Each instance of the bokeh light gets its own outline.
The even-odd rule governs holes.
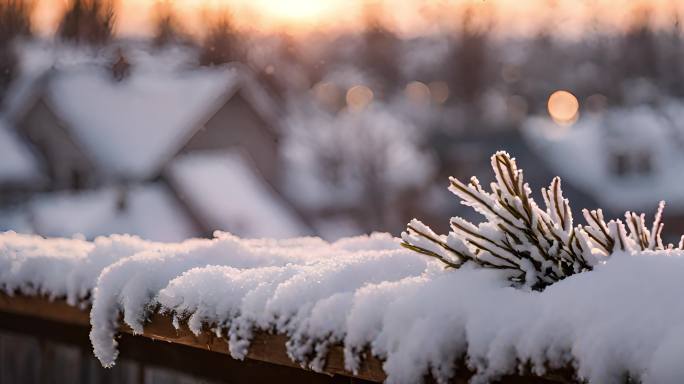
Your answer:
[[[430,90],[427,85],[421,82],[417,81],[413,81],[408,84],[405,88],[405,94],[408,99],[412,102],[416,104],[426,104],[430,101],[431,95]]]
[[[548,100],[547,106],[548,112],[552,119],[557,123],[561,125],[570,125],[576,121],[579,115],[579,102],[576,96],[569,92],[564,90],[558,90],[551,94]]]
[[[362,110],[368,106],[372,101],[374,96],[372,90],[366,86],[362,85],[357,85],[352,87],[347,91],[346,98],[347,105],[351,111],[352,110],[357,111]]]
[[[337,109],[341,106],[342,100],[342,93],[338,87],[334,83],[328,82],[319,82],[312,89],[314,96],[319,103],[324,106],[333,110]]]
[[[447,83],[443,81],[436,81],[429,83],[428,88],[429,86],[430,93],[434,102],[438,104],[442,104],[446,102],[449,97],[450,92]]]

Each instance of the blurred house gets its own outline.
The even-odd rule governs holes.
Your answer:
[[[4,121],[0,120],[0,201],[8,203],[16,202],[22,200],[23,196],[30,194],[42,188],[46,181],[34,152],[22,139],[15,134]]]
[[[536,117],[529,119],[524,130],[526,139],[541,159],[566,181],[593,198],[597,203],[586,208],[602,208],[608,217],[622,218],[626,211],[654,213],[659,201],[664,200],[667,204],[665,211],[665,236],[670,240],[677,240],[684,231],[684,186],[681,182],[681,171],[684,167],[684,126],[682,122],[684,107],[680,101],[667,101],[655,106],[641,105],[633,107],[612,108],[601,113],[584,115],[577,123],[568,127],[558,126],[549,119]]]
[[[424,220],[434,228],[446,232],[449,228],[448,221],[444,220],[446,208],[449,216],[460,216],[475,222],[481,221],[482,216],[469,207],[454,203],[456,198],[446,190],[448,177],[452,176],[466,182],[473,176],[477,177],[481,184],[487,188],[494,178],[492,171],[490,158],[496,151],[503,150],[515,157],[518,168],[523,170],[525,182],[529,184],[536,202],[543,205],[543,199],[540,192],[542,187],[548,187],[552,179],[559,174],[557,169],[549,165],[546,158],[536,150],[523,131],[516,129],[510,129],[502,131],[489,130],[467,131],[451,135],[441,134],[432,138],[431,143],[438,155],[440,173],[437,179],[443,182],[435,194],[434,200],[438,203],[437,208],[429,211],[431,215]],[[589,193],[576,187],[572,180],[563,178],[563,195],[571,201],[574,217],[580,217],[582,208],[596,206],[596,198]]]
[[[24,196],[25,203],[13,211],[25,211],[34,230],[42,234],[65,235],[80,233],[90,237],[111,232],[131,232],[154,239],[173,240],[210,233],[214,229],[228,230],[245,237],[278,237],[279,230],[284,236],[307,234],[311,231],[276,190],[280,173],[278,108],[246,67],[236,64],[210,69],[137,68],[135,63],[126,61],[126,70],[122,72],[120,56],[113,66],[91,63],[54,67],[23,80],[4,113],[11,129],[3,128],[0,142],[14,149],[2,153],[25,163],[22,177],[0,172],[0,193]],[[231,170],[226,173],[208,174],[200,168],[194,168],[191,175],[204,175],[203,180],[177,177],[178,164],[197,153],[202,153],[206,161],[199,165],[210,170]],[[241,187],[243,196],[252,196],[254,204],[221,204],[221,199],[235,199],[234,191]],[[208,210],[201,192],[225,190],[227,194],[210,196],[212,205]],[[282,220],[273,222],[268,230],[260,225],[274,213]],[[228,217],[244,222],[239,225],[227,225]],[[35,172],[44,183],[37,183],[29,177]],[[17,201],[3,199],[3,206]],[[265,212],[263,207],[271,207],[273,212]]]

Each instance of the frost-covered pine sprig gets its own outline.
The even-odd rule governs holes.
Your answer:
[[[626,225],[619,220],[605,221],[601,210],[582,210],[588,225],[573,226],[573,217],[569,202],[563,195],[560,178],[554,178],[549,187],[541,189],[545,207],[539,207],[531,196],[531,191],[523,178],[523,171],[518,169],[514,159],[507,152],[499,151],[490,159],[496,180],[491,184],[491,191],[486,191],[474,176],[467,185],[455,178],[450,178],[450,191],[460,198],[462,204],[469,206],[485,217],[485,221],[477,225],[459,217],[450,218],[451,230],[447,236],[435,234],[427,225],[415,219],[410,222],[402,236],[404,247],[437,259],[450,268],[458,268],[469,262],[481,267],[505,270],[514,283],[540,290],[570,275],[589,270],[616,251],[624,251],[664,249],[661,238],[663,202],[659,205],[653,225],[650,230],[646,227],[644,217],[628,211],[625,215]]]

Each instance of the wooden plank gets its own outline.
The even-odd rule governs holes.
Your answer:
[[[77,371],[82,375],[77,381],[67,381],[75,384],[95,382],[102,383],[118,383],[131,372],[124,373],[132,368],[139,367],[139,375],[144,375],[143,370],[149,368],[162,368],[218,383],[272,383],[283,382],[283,378],[287,378],[287,382],[306,384],[349,384],[351,380],[362,383],[366,381],[340,376],[330,376],[296,368],[249,359],[242,361],[235,360],[226,355],[175,343],[163,342],[145,337],[135,336],[125,333],[118,335],[119,360],[113,369],[103,369],[93,355],[89,337],[90,327],[65,323],[24,315],[0,311],[0,335],[16,335],[15,339],[23,339],[28,345],[67,346],[81,351],[80,365],[68,366],[68,370]],[[9,372],[0,365],[0,382],[39,382],[39,376],[45,373],[51,374],[49,366],[44,373],[40,352],[34,350],[35,356],[30,361],[36,364],[36,369],[24,368],[23,373],[34,372],[37,377],[16,377],[12,380],[2,380]]]
[[[55,300],[51,301],[45,298],[20,295],[10,296],[0,292],[0,311],[31,316],[43,319],[55,321],[68,324],[90,326],[89,311],[80,309],[70,305],[63,300]]]
[[[75,326],[90,327],[89,312],[69,305],[63,300],[48,300],[44,298],[18,295],[10,297],[0,292],[0,312],[6,312]],[[190,347],[190,349],[214,352],[217,356],[229,354],[227,341],[206,330],[196,337],[184,323],[178,329],[174,329],[170,316],[154,313],[145,326],[143,336],[149,339],[167,342],[174,346]],[[262,362],[276,365],[291,369],[306,370],[291,360],[287,355],[285,344],[287,340],[286,335],[257,332],[254,336],[245,362],[236,364],[245,364]],[[352,381],[382,382],[387,377],[382,368],[382,361],[374,357],[367,358],[363,361],[360,371],[355,375],[344,369],[344,355],[342,346],[331,346],[323,373],[335,378],[346,376]],[[576,383],[572,366],[563,369],[551,370],[542,377],[526,374],[502,377],[498,383]],[[472,372],[462,368],[457,370],[453,383],[467,383],[472,376]],[[122,325],[119,331],[129,338],[133,333],[129,327]],[[455,362],[456,367],[464,367],[463,362]]]
[[[185,324],[181,324],[180,329],[176,330],[173,326],[170,317],[158,314],[154,314],[150,320],[145,326],[143,335],[155,339],[182,344],[212,351],[229,354],[227,341],[217,337],[213,332],[207,331],[195,336]],[[250,346],[247,358],[255,360],[306,369],[293,362],[287,354],[285,344],[288,338],[284,335],[256,332]],[[344,354],[342,346],[333,346],[329,351],[324,370],[325,373],[349,376],[375,382],[382,382],[387,377],[382,369],[382,362],[378,359],[373,357],[365,360],[357,374],[353,374],[344,368]],[[133,332],[129,329],[124,329],[124,332]]]
[[[68,305],[64,300],[49,300],[44,298],[19,295],[11,296],[0,294],[0,311],[29,316],[73,325],[90,326],[89,311]],[[195,336],[184,323],[179,330],[174,329],[170,316],[154,314],[144,328],[144,332],[141,336],[224,354],[229,354],[228,345],[226,340],[219,338],[212,332],[207,331]],[[284,335],[256,332],[248,353],[247,358],[258,361],[298,368],[305,369],[291,360],[287,354],[285,344],[288,338]],[[375,358],[365,360],[359,372],[355,375],[344,369],[344,354],[341,346],[333,346],[329,352],[324,372],[331,375],[341,375],[376,382],[383,382],[386,376],[382,368],[382,362]],[[132,331],[127,325],[122,325],[120,331],[133,335]]]

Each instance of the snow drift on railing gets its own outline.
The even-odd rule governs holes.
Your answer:
[[[243,240],[221,233],[213,240],[192,240],[179,244],[153,244],[129,237],[98,238],[94,243],[5,233],[0,236],[0,281],[5,292],[68,297],[72,304],[89,300],[92,291],[91,335],[95,352],[104,365],[113,365],[117,356],[114,337],[119,312],[130,327],[140,332],[146,316],[154,309],[169,312],[198,332],[204,323],[227,340],[233,358],[245,357],[253,330],[275,331],[289,335],[288,351],[294,360],[321,370],[328,346],[339,342],[344,345],[347,368],[356,369],[366,348],[384,360],[389,382],[416,382],[427,372],[444,382],[453,374],[456,361],[465,356],[468,367],[477,373],[473,382],[484,382],[505,373],[513,373],[528,362],[538,374],[549,368],[574,365],[581,378],[603,383],[621,381],[626,375],[650,383],[678,382],[684,371],[680,360],[684,353],[684,305],[680,296],[684,288],[684,253],[673,250],[618,253],[591,272],[571,276],[538,293],[509,287],[500,270],[470,268],[443,270],[439,263],[400,247],[398,241],[385,234],[349,239],[330,244],[313,238],[284,241]]]

